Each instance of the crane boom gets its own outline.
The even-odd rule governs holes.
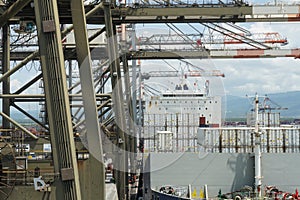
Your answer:
[[[142,79],[148,79],[151,77],[206,77],[210,76],[215,77],[225,77],[224,73],[222,73],[218,70],[213,70],[208,72],[204,71],[206,72],[195,71],[182,72],[178,71],[153,71],[142,73]]]
[[[183,34],[185,35],[177,34],[155,34],[149,37],[139,37],[139,46],[148,45],[191,45],[214,44],[228,45],[233,44],[245,44],[245,36],[253,39],[249,42],[254,41],[265,44],[278,44],[285,45],[289,43],[286,38],[282,37],[279,33],[275,32],[269,32],[267,33],[252,33],[251,36],[248,36],[243,33],[234,33],[229,35],[215,34],[213,36],[206,34],[207,35],[193,34]],[[188,40],[184,38],[190,38]]]

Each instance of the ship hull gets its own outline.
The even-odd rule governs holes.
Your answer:
[[[254,155],[249,153],[190,153],[184,152],[186,153],[151,153],[148,158],[146,163],[150,177],[149,182],[147,185],[153,189],[157,189],[162,185],[171,185],[184,186],[191,184],[192,186],[191,190],[196,192],[198,197],[205,184],[207,185],[208,197],[216,197],[220,191],[226,193],[239,190],[246,185],[248,186],[255,187]],[[300,184],[300,180],[297,176],[300,159],[300,154],[290,153],[264,153],[262,156],[262,180],[263,186],[275,185],[282,190],[293,193]]]

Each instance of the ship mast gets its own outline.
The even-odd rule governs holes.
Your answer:
[[[261,137],[260,139],[261,134],[261,130],[259,129],[258,110],[259,109],[258,107],[259,101],[258,96],[256,93],[255,100],[255,139],[255,180],[256,192],[258,195],[258,197],[261,197],[262,194],[261,189],[262,182],[261,179],[262,178],[261,173]]]

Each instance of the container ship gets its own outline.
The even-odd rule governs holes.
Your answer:
[[[228,199],[261,198],[265,197],[281,199],[298,198],[298,189],[300,182],[298,175],[298,163],[300,156],[300,127],[280,125],[280,114],[269,109],[262,109],[263,102],[259,102],[259,97],[254,99],[254,106],[247,119],[248,125],[242,127],[222,126],[222,96],[210,96],[208,92],[209,87],[207,82],[204,92],[188,90],[187,84],[183,82],[176,86],[174,90],[165,92],[158,96],[153,96],[145,101],[144,128],[144,141],[145,145],[144,154],[144,175],[145,181],[144,185],[145,199],[196,199],[219,198]]]

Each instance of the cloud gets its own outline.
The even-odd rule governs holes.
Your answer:
[[[21,88],[30,81],[41,72],[32,68],[28,68],[24,67],[23,68],[15,73],[10,77],[11,93],[13,93]],[[39,94],[42,92],[39,87],[40,81],[38,81],[34,84],[33,84],[28,88],[21,93],[23,94]]]
[[[260,59],[234,60],[215,60],[214,63],[223,63],[223,67],[219,67],[225,74],[226,78],[224,79],[224,83],[227,93],[232,95],[243,96],[246,94],[254,93],[267,94],[272,93],[289,91],[300,90],[299,77],[300,79],[300,68],[298,67],[299,63],[294,61],[294,59],[286,58],[280,59]],[[222,66],[217,64],[216,64],[218,66]]]
[[[224,83],[227,93],[229,94],[241,96],[251,93],[256,92],[263,94],[280,92],[300,90],[299,80],[300,76],[299,59],[287,58],[277,58],[267,59],[263,58],[261,59],[242,59],[218,60],[214,60],[215,65],[219,67],[225,73],[226,77]],[[284,48],[291,49],[300,47],[299,35],[300,29],[299,23],[290,22],[282,23],[267,23],[256,23],[238,24],[253,33],[260,33],[277,32],[282,36],[288,38],[289,44],[285,46],[280,46],[280,48]]]
[[[13,79],[10,81],[11,85],[11,90],[14,91],[20,88],[23,84],[20,80],[16,79]]]

